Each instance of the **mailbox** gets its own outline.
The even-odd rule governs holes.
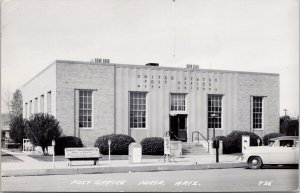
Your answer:
[[[141,163],[142,161],[142,148],[140,144],[136,143],[131,143],[129,146],[129,163]]]
[[[213,140],[213,148],[218,149],[219,149],[219,140]]]

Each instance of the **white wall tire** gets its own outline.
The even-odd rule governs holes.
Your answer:
[[[259,169],[261,168],[263,164],[261,158],[259,157],[254,156],[256,157],[250,157],[248,161],[248,165],[250,169]]]

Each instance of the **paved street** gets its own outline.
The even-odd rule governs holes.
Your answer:
[[[2,191],[63,191],[74,192],[78,191],[82,192],[87,191],[138,191],[173,191],[177,192],[194,191],[266,191],[292,191],[298,189],[298,169],[286,167],[285,168],[269,167],[270,168],[259,170],[253,170],[241,168],[231,169],[192,170],[178,171],[150,172],[98,174],[66,175],[38,176],[12,177],[2,177]]]

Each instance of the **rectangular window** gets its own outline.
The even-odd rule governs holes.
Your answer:
[[[92,128],[92,91],[82,90],[83,91],[79,91],[79,127],[82,128]]]
[[[186,111],[186,94],[182,94],[176,93],[175,94],[171,94],[170,103],[170,110],[173,111]]]
[[[208,95],[208,128],[222,128],[222,96],[220,95]],[[213,116],[213,115],[215,115],[214,119]]]
[[[41,95],[40,98],[40,112],[42,112],[43,114],[44,110],[44,95]]]
[[[146,128],[146,93],[142,92],[130,92],[130,128]]]
[[[253,125],[253,129],[262,129],[262,127],[263,119],[262,121],[263,115],[263,97],[253,97],[253,104],[252,115]]]
[[[51,92],[50,90],[47,94],[47,113],[50,114],[51,114]]]
[[[38,113],[38,98],[35,98],[34,103],[34,113]]]

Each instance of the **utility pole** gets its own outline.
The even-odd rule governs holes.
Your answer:
[[[175,0],[173,0],[173,67],[175,67]]]
[[[283,109],[284,112],[285,110],[285,116],[286,118],[286,113],[288,110],[287,109]]]

